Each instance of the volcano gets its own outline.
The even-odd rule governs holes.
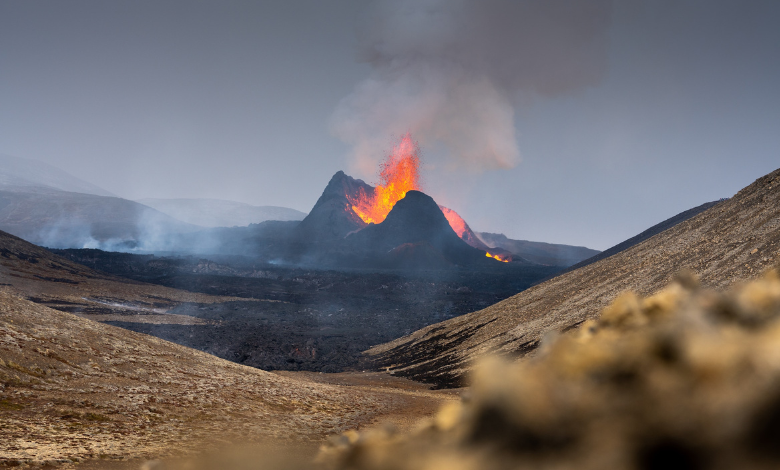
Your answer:
[[[497,265],[496,260],[506,262],[512,259],[510,253],[487,247],[456,212],[439,205],[428,195],[413,189],[403,192],[400,199],[394,202],[387,214],[382,213],[383,202],[372,213],[368,203],[378,194],[388,194],[388,189],[381,190],[339,171],[331,179],[315,205],[307,216],[294,230],[293,238],[296,243],[287,253],[290,258],[309,263],[366,268],[411,269],[448,269],[456,267],[491,267]],[[521,258],[515,257],[517,263],[532,264]],[[373,213],[368,222],[360,214]],[[362,210],[355,205],[355,201],[362,201]],[[381,219],[378,223],[370,222]]]
[[[350,233],[363,228],[367,225],[352,209],[351,198],[357,198],[359,194],[373,194],[374,188],[361,180],[350,177],[342,171],[338,171],[331,179],[320,197],[310,212],[296,228],[295,236],[298,240],[311,243],[320,243],[343,239]]]
[[[437,203],[429,196],[419,191],[411,190],[395,204],[382,223],[369,225],[365,228],[346,237],[345,244],[353,252],[380,258],[384,261],[396,266],[438,267],[494,265],[494,262],[485,256],[485,252],[470,246],[457,235]]]
[[[518,258],[502,248],[490,248],[474,233],[462,217],[454,211],[438,204],[421,192],[419,146],[407,132],[398,142],[379,167],[379,182],[375,187],[353,178],[340,171],[333,176],[312,210],[295,230],[295,241],[308,247],[309,255],[313,251],[319,252],[316,257],[322,258],[323,247],[338,244],[348,257],[356,252],[364,253],[373,252],[386,254],[391,250],[400,259],[405,258],[410,262],[432,266],[474,264],[474,253],[479,252],[481,257],[506,262]],[[369,230],[345,244],[337,242],[362,230]],[[391,219],[397,205],[406,200]]]

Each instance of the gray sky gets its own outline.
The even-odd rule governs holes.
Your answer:
[[[43,160],[124,197],[211,197],[309,210],[333,173],[340,169],[374,183],[374,163],[390,146],[392,134],[413,130],[422,142],[425,190],[439,202],[459,212],[475,230],[501,232],[515,238],[584,245],[603,250],[676,213],[712,199],[727,197],[780,164],[780,1],[674,0],[591,2],[585,10],[566,0],[541,8],[542,2],[484,2],[425,0],[371,4],[363,1],[254,2],[138,1],[116,2],[0,0],[0,153]]]

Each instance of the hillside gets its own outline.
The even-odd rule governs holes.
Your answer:
[[[179,221],[154,209],[126,199],[50,189],[0,191],[0,229],[40,245],[59,248],[80,248],[84,247],[123,250],[141,247],[163,249],[167,247],[171,234],[194,231],[199,228]]]
[[[7,233],[0,232],[0,287],[6,291],[37,303],[73,313],[106,316],[119,316],[141,314],[146,321],[178,322],[191,321],[187,316],[166,314],[167,310],[182,304],[212,304],[236,300],[232,297],[207,295],[134,281],[97,271],[59,256]]]
[[[156,458],[234,441],[247,442],[277,439],[318,442],[331,434],[373,422],[381,416],[401,414],[404,408],[432,410],[445,396],[419,389],[379,388],[367,378],[374,386],[343,386],[270,373],[225,361],[214,356],[148,336],[59,312],[19,298],[0,288],[0,421],[3,427],[0,442],[0,465],[17,466],[23,462],[40,465],[55,459]]]
[[[115,195],[97,186],[82,180],[58,168],[40,161],[0,154],[0,190],[23,190],[28,191],[33,190],[48,189],[104,196],[114,197]]]
[[[620,293],[627,290],[633,290],[644,296],[653,294],[671,281],[681,270],[688,269],[700,276],[703,286],[721,288],[742,280],[751,279],[780,262],[780,170],[776,170],[743,189],[731,199],[721,202],[698,215],[613,256],[554,278],[488,308],[424,328],[408,336],[370,349],[367,353],[379,367],[392,369],[395,374],[447,386],[461,384],[474,359],[485,354],[500,354],[515,357],[523,356],[537,348],[545,332],[567,330],[594,316]]]
[[[48,465],[57,460],[120,458],[155,458],[233,441],[259,441],[269,439],[308,441],[313,448],[327,435],[387,418],[402,424],[421,414],[430,414],[441,401],[452,398],[399,379],[375,374],[341,374],[325,379],[316,375],[276,374],[241,365],[147,335],[93,321],[82,316],[105,321],[132,318],[136,321],[159,325],[212,324],[207,320],[169,313],[172,306],[185,304],[196,308],[240,299],[206,295],[131,281],[93,271],[5,233],[0,233],[0,427],[0,466]],[[45,306],[77,312],[81,317]]]
[[[259,223],[270,220],[283,221],[299,221],[306,217],[305,213],[290,208],[273,206],[256,206],[239,202],[215,199],[142,199],[137,201],[183,222],[203,227],[241,227]]]
[[[679,470],[762,470],[779,468],[780,460],[777,443],[780,372],[778,331],[780,315],[780,276],[772,270],[764,277],[721,292],[702,289],[690,275],[646,299],[629,292],[622,295],[594,320],[548,341],[531,360],[510,361],[492,360],[477,365],[467,400],[442,407],[436,418],[420,425],[411,432],[395,432],[391,429],[370,430],[327,446],[322,456],[333,470],[407,470],[430,469],[486,470],[528,469],[543,470]]]
[[[716,205],[720,201],[712,201],[682,212],[651,227],[637,235],[610,248],[578,262],[570,267],[569,270],[574,270],[608,257],[630,248],[678,224],[683,222]]]

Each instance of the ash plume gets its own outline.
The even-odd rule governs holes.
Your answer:
[[[520,161],[514,118],[515,103],[522,96],[554,96],[598,83],[605,71],[607,59],[607,31],[611,14],[612,0],[579,1],[575,0],[524,1],[500,0],[379,0],[372,5],[359,31],[359,58],[372,66],[372,74],[339,103],[331,118],[333,134],[352,145],[357,169],[369,173],[380,156],[376,152],[385,148],[388,136],[410,132],[425,145],[443,144],[455,166],[481,170],[511,168]]]

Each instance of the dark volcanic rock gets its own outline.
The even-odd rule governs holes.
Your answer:
[[[554,272],[551,267],[497,264],[501,270],[418,269],[390,272],[318,270],[267,264],[249,258],[219,257],[212,259],[131,254],[82,249],[78,250],[52,250],[65,258],[92,268],[131,279],[161,286],[140,285],[145,289],[172,287],[186,291],[231,297],[230,302],[202,304],[194,301],[176,306],[158,305],[159,299],[146,299],[148,308],[166,308],[168,313],[180,318],[193,317],[194,321],[149,323],[147,311],[123,311],[120,317],[90,317],[107,313],[105,304],[94,305],[82,299],[76,303],[36,295],[35,301],[56,309],[110,322],[114,325],[192,347],[238,363],[264,369],[302,370],[332,372],[361,368],[361,352],[370,347],[410,333],[425,326],[488,306],[517,293]],[[421,243],[401,245],[397,250],[411,262],[427,268],[438,263],[449,266],[433,248]],[[46,262],[41,255],[53,257],[43,249],[42,255],[14,250],[13,259],[28,256],[29,263],[15,262],[29,270]],[[2,249],[11,248],[0,235],[0,284],[7,258]],[[43,276],[64,277],[55,271],[34,271]],[[60,286],[63,280],[49,280],[46,284]],[[46,280],[37,279],[37,286]]]
[[[358,230],[366,226],[365,222],[353,211],[347,196],[356,196],[362,190],[367,194],[373,194],[373,187],[365,183],[361,180],[357,180],[347,175],[343,171],[339,171],[333,176],[320,197],[311,211],[296,228],[295,234],[296,238],[302,241],[312,243],[324,242],[341,239],[351,232]]]
[[[384,221],[377,225],[371,224],[364,229],[347,237],[345,241],[352,250],[378,256],[395,257],[395,261],[401,262],[408,257],[404,254],[410,250],[398,248],[406,244],[419,244],[415,251],[430,252],[424,257],[434,259],[439,258],[430,251],[438,252],[445,261],[454,265],[465,266],[491,265],[496,262],[486,258],[485,253],[470,246],[455,233],[437,204],[430,196],[418,191],[409,191],[404,198],[397,202]]]

